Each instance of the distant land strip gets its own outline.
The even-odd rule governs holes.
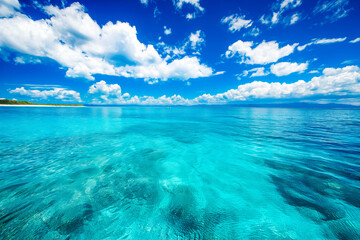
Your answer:
[[[26,101],[9,100],[7,99],[0,99],[0,105],[30,105],[47,106],[85,106],[81,104],[44,104],[34,103]]]

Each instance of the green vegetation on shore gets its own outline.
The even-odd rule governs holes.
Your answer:
[[[84,106],[81,104],[42,104],[34,103],[26,101],[9,100],[7,99],[0,99],[0,106],[1,104],[18,105],[42,105],[59,106]]]

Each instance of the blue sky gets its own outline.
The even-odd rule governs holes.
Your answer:
[[[319,0],[227,1],[183,0],[83,1],[34,1],[0,0],[0,98],[23,100],[45,103],[126,104],[162,105],[230,104],[239,103],[287,103],[291,102],[334,103],[360,105],[360,27],[360,2],[356,0]]]

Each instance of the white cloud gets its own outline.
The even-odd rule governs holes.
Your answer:
[[[292,25],[299,21],[300,17],[300,14],[296,13],[291,16],[290,25]]]
[[[202,30],[199,30],[194,33],[191,33],[189,37],[190,44],[193,49],[195,49],[203,43],[205,42],[204,38],[201,37],[201,35],[203,35],[201,31]]]
[[[64,88],[55,88],[48,90],[28,89],[23,88],[25,87],[21,87],[9,91],[10,93],[15,94],[19,94],[25,96],[27,96],[33,98],[38,98],[45,99],[52,98],[59,99],[65,101],[72,101],[81,102],[80,94],[77,92],[73,90],[68,90]]]
[[[243,35],[245,36],[247,35],[256,37],[257,36],[260,34],[260,29],[257,27],[254,27]]]
[[[280,12],[273,12],[273,14],[271,20],[272,24],[275,24],[279,22],[279,16]]]
[[[357,38],[353,40],[350,41],[350,43],[355,43],[360,42],[360,37],[358,38]]]
[[[308,63],[303,63],[297,64],[299,63],[283,62],[279,62],[281,63],[274,64],[270,66],[271,73],[275,74],[277,76],[283,76],[288,75],[292,73],[298,72],[302,72],[306,70],[308,66]]]
[[[267,25],[270,23],[269,17],[268,19],[265,15],[262,15],[259,20],[262,24]]]
[[[182,56],[187,54],[187,52],[192,54],[195,55],[200,55],[201,46],[205,43],[204,37],[204,33],[200,30],[197,31],[193,33],[192,33],[184,40],[182,45],[176,46],[169,46],[167,45],[163,42],[158,43],[157,46],[160,51],[162,51],[162,54],[166,55],[165,60],[167,60],[181,57]]]
[[[348,38],[346,37],[342,38],[333,38],[329,39],[325,38],[321,39],[313,39],[312,42],[297,47],[297,50],[302,51],[307,47],[312,45],[315,44],[315,45],[326,44],[336,43],[345,41]]]
[[[339,38],[325,39],[327,38],[320,39],[316,39],[312,42],[315,44],[327,44],[341,42],[345,41],[347,38],[345,37],[343,38]]]
[[[261,68],[256,68],[249,70],[245,70],[242,75],[242,76],[246,76],[250,73],[253,73],[250,76],[250,78],[255,77],[266,76],[270,73],[268,72],[266,72],[264,67],[259,67]]]
[[[18,64],[26,64],[30,63],[35,64],[41,63],[41,60],[37,58],[31,57],[33,56],[29,56],[23,55],[25,56],[18,56],[14,58],[14,62]]]
[[[157,76],[158,80],[194,78],[200,74],[190,75],[195,72],[201,72],[200,76],[208,76],[212,75],[212,69],[200,63],[198,59],[193,59],[194,66],[191,72],[183,72],[188,68],[181,66],[189,62],[188,58],[180,59],[175,63],[162,58],[152,45],[145,45],[138,40],[136,28],[127,23],[119,22],[114,23],[109,22],[101,27],[84,11],[84,7],[78,3],[74,3],[70,6],[61,10],[56,6],[47,6],[43,9],[52,18],[48,19],[33,20],[24,14],[17,13],[14,17],[0,19],[0,46],[21,55],[27,55],[37,57],[46,57],[56,61],[67,70],[66,75],[70,77],[83,77],[94,81],[93,74],[100,74],[129,77],[141,77],[147,79]],[[160,73],[173,73],[174,75],[167,74],[163,77]],[[154,70],[162,70],[154,74]],[[179,69],[174,69],[175,65]],[[133,75],[130,73],[138,73]]]
[[[276,2],[272,7],[272,11],[273,10],[272,14],[265,15],[261,15],[260,22],[266,25],[271,24],[269,25],[274,25],[280,23],[286,24],[287,25],[291,25],[295,23],[299,20],[300,16],[298,13],[294,14],[290,17],[286,16],[285,12],[290,9],[293,9],[298,7],[302,4],[302,0],[285,0]]]
[[[278,43],[275,41],[266,42],[264,41],[255,47],[253,49],[253,42],[244,42],[238,39],[238,41],[229,46],[226,52],[226,57],[233,57],[238,54],[241,59],[241,63],[252,64],[262,64],[264,65],[270,63],[276,62],[280,59],[293,53],[294,49],[298,44],[289,45],[289,44],[285,46],[280,48]]]
[[[213,74],[212,69],[204,65],[201,65],[199,61],[196,57],[190,57],[186,56],[181,59],[176,59],[167,65],[165,62],[159,64],[155,64],[146,66],[133,66],[119,67],[117,73],[121,76],[127,77],[131,76],[137,78],[145,78],[145,80],[154,79],[160,79],[164,81],[168,80],[170,78],[174,78],[185,81],[191,78],[207,77]]]
[[[200,0],[174,0],[174,3],[178,9],[181,9],[183,7],[184,3],[187,4],[191,5],[196,9],[202,12],[203,10],[204,12],[204,8],[200,6]]]
[[[194,13],[190,14],[192,13],[188,13],[187,15],[186,13],[186,19],[190,20],[195,18],[196,16],[196,14]]]
[[[90,86],[88,93],[91,94],[99,95],[102,100],[106,102],[111,102],[111,99],[115,98],[116,99],[121,98],[122,96],[121,88],[120,85],[116,84],[108,84],[104,81],[103,80],[101,81],[96,83]]]
[[[280,4],[280,10],[282,10],[290,8],[295,8],[301,5],[302,3],[302,1],[300,0],[283,0]]]
[[[349,4],[349,0],[319,0],[315,8],[314,9],[314,14],[322,14],[326,17],[324,18],[330,21],[330,22],[334,22],[342,18],[346,17],[351,9],[347,8]]]
[[[172,32],[171,28],[166,28],[168,27],[164,26],[164,34],[166,35],[170,35]]]
[[[121,87],[117,84],[106,84],[106,82],[102,80],[102,81],[96,83],[90,86],[89,91],[88,91],[90,94],[94,94],[98,93],[102,94],[109,95],[121,96]]]
[[[323,99],[327,97],[345,99],[350,99],[360,95],[360,69],[356,66],[349,66],[342,68],[327,68],[323,70],[323,74],[318,77],[314,77],[308,82],[301,80],[290,84],[286,83],[272,82],[272,83],[257,81],[245,84],[239,85],[236,89],[232,89],[225,92],[214,95],[208,94],[204,94],[193,99],[188,99],[184,98],[179,95],[174,95],[170,97],[164,96],[157,98],[150,96],[135,96],[131,97],[128,93],[121,95],[115,98],[94,99],[93,103],[114,104],[129,104],[152,105],[186,105],[209,104],[222,104],[238,102],[253,101],[261,99],[287,99],[303,101],[307,98],[311,97],[314,99]],[[258,72],[253,69],[253,72]]]
[[[9,17],[13,15],[19,10],[20,10],[20,4],[18,0],[0,0],[0,17]]]
[[[245,16],[239,16],[236,14],[235,14],[222,18],[221,23],[226,24],[224,23],[228,23],[229,27],[229,30],[234,33],[234,32],[239,31],[243,28],[248,28],[252,26],[253,22],[251,20],[247,20],[246,21]]]
[[[321,77],[314,77],[308,82],[301,80],[290,84],[275,82],[271,83],[256,81],[247,84],[239,85],[237,89],[232,89],[224,93],[213,95],[205,94],[196,98],[191,102],[195,104],[201,103],[206,104],[224,104],[229,102],[248,101],[256,99],[298,99],[315,96],[319,97],[328,96],[352,96],[360,94],[360,69],[356,66],[350,66],[336,69],[332,68],[325,68]]]
[[[141,3],[147,6],[149,1],[150,0],[140,0]]]

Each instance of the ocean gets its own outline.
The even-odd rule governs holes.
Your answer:
[[[360,239],[360,110],[320,109],[221,107],[130,107],[0,107],[0,239],[200,239]]]

